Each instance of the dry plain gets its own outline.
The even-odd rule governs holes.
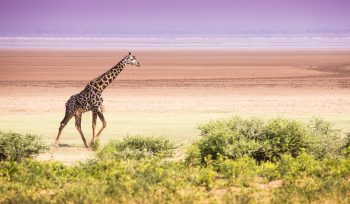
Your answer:
[[[103,93],[107,126],[101,137],[102,143],[129,135],[164,136],[180,143],[187,144],[199,137],[198,124],[214,119],[225,118],[235,115],[250,117],[254,116],[268,118],[280,116],[305,120],[316,116],[331,121],[345,132],[350,130],[350,50],[262,50],[258,51],[248,50],[243,51],[195,50],[134,50],[133,53],[141,64],[140,68],[127,66],[119,76]],[[64,115],[64,104],[70,96],[82,90],[89,81],[106,71],[126,55],[128,51],[102,50],[26,49],[0,49],[0,130],[40,134],[48,143],[52,144],[56,136],[59,124]],[[67,161],[80,160],[93,153],[89,150],[85,150],[72,120],[65,128],[61,137],[62,147],[58,150],[53,148],[49,155],[43,155],[44,159],[50,158]],[[91,139],[91,113],[86,113],[83,117],[83,130],[87,138]]]

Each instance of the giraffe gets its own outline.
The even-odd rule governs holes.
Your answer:
[[[106,126],[106,122],[104,116],[102,112],[102,105],[103,101],[102,94],[103,90],[113,81],[124,68],[127,64],[134,65],[140,67],[139,63],[133,55],[129,51],[129,54],[123,58],[120,62],[103,74],[96,78],[90,81],[86,86],[84,90],[77,94],[71,96],[69,100],[65,104],[66,108],[65,115],[59,126],[59,131],[55,141],[55,146],[59,148],[59,139],[63,129],[67,124],[72,117],[75,116],[75,125],[83,141],[86,148],[90,147],[87,143],[81,128],[81,121],[82,113],[89,111],[92,111],[92,137],[91,144],[95,142],[98,138]],[[95,131],[97,116],[101,120],[102,126],[96,135]]]

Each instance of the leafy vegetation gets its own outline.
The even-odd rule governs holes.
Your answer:
[[[348,156],[350,156],[350,133],[348,133],[344,139],[345,141],[345,143],[342,149],[342,154]]]
[[[334,128],[333,124],[327,121],[322,120],[318,118],[314,118],[307,124],[307,128],[309,133],[309,137],[307,142],[308,146],[308,151],[317,158],[321,159],[327,157],[338,156],[342,153],[340,152],[347,147],[350,139],[345,138],[340,134],[340,130]]]
[[[175,147],[174,148],[174,144],[167,139],[163,138],[150,137],[136,136],[129,136],[120,141],[116,140],[112,141],[103,148],[97,155],[101,158],[107,158],[112,159],[110,158],[121,160],[135,159],[137,160],[145,158],[154,157],[164,158],[173,156]]]
[[[246,156],[253,158],[258,161],[277,161],[281,159],[282,155],[289,154],[294,157],[299,156],[302,152],[306,152],[320,159],[327,157],[332,157],[339,156],[342,150],[346,145],[346,140],[342,138],[339,130],[335,129],[331,123],[315,118],[306,124],[293,120],[281,118],[272,119],[266,122],[259,119],[243,119],[239,117],[235,117],[228,120],[213,121],[200,126],[202,138],[194,144],[189,153],[193,157],[198,157],[203,162],[205,157],[209,155],[215,160],[220,156],[224,156],[231,159],[237,159]]]
[[[15,161],[19,161],[24,158],[28,158],[36,155],[40,153],[40,152],[48,149],[48,146],[44,144],[39,136],[31,134],[22,135],[22,134],[15,133],[11,132],[1,132],[0,130],[0,161],[5,160]]]
[[[349,142],[349,137],[341,137],[340,132],[329,123],[316,119],[306,124],[290,120],[278,118],[265,122],[258,119],[247,120],[235,117],[229,121],[215,121],[201,126],[203,137],[188,148],[187,158],[178,160],[167,159],[173,155],[174,145],[169,140],[160,138],[150,138],[139,136],[125,138],[120,141],[112,141],[97,152],[97,157],[89,161],[70,166],[57,162],[41,162],[30,159],[24,159],[19,162],[12,160],[0,162],[0,203],[204,203],[350,203],[350,158],[348,154]],[[325,147],[323,140],[329,146]]]
[[[72,166],[67,166],[60,163],[50,162],[41,162],[33,160],[25,160],[21,162],[0,162],[0,203],[121,203],[199,203],[203,202],[264,203],[303,203],[307,202],[316,203],[322,202],[335,203],[348,203],[350,196],[350,158],[339,158],[319,160],[305,152],[298,156],[283,155],[279,162],[263,162],[259,164],[253,159],[247,156],[234,160],[221,158],[215,161],[209,161],[207,166],[188,166],[183,160],[173,161],[161,160],[155,157],[138,160],[104,160],[98,159]]]

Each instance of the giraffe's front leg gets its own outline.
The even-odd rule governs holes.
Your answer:
[[[89,146],[87,143],[83,133],[81,129],[81,119],[82,113],[80,112],[78,113],[76,113],[75,116],[75,125],[80,134],[86,148],[90,147]]]
[[[92,135],[91,146],[95,141],[95,131],[96,125],[97,115],[97,111],[93,111],[92,114]]]

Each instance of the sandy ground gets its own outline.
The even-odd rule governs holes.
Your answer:
[[[316,116],[330,120],[345,131],[350,131],[350,50],[321,50],[239,51],[198,51],[194,50],[178,51],[137,50],[132,52],[141,63],[141,68],[128,66],[104,92],[105,115],[108,125],[101,138],[102,142],[135,134],[164,136],[178,142],[187,143],[199,137],[198,124],[213,119],[229,117],[233,115],[268,117],[282,116],[306,120]],[[98,76],[111,67],[127,54],[127,51],[96,50],[59,50],[1,49],[0,54],[0,129],[41,134],[51,145],[56,136],[59,123],[64,115],[64,104],[69,97],[83,89],[88,81]],[[38,158],[72,162],[91,157],[92,152],[83,148],[80,137],[72,120],[64,130],[61,139],[63,146],[59,149],[54,149]],[[91,113],[86,113],[83,118],[83,129],[87,138],[91,139]]]

